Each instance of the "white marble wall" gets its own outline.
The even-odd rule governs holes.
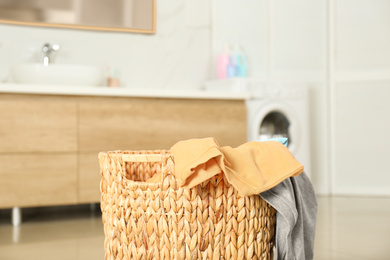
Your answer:
[[[124,33],[98,32],[63,29],[40,28],[5,25],[0,25],[0,78],[10,66],[19,63],[37,61],[41,47],[46,41],[56,42],[63,47],[55,58],[56,63],[71,63],[110,66],[119,70],[121,82],[124,87],[151,88],[200,88],[204,81],[210,78],[211,36],[210,2],[206,0],[165,0],[157,2],[157,34],[151,35]]]

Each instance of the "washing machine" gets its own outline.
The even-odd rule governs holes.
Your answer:
[[[211,91],[227,91],[235,93],[239,95],[245,94],[245,99],[247,110],[247,135],[248,141],[265,140],[278,137],[287,137],[289,150],[299,162],[303,165],[308,176],[311,176],[310,141],[309,108],[308,87],[294,84],[282,84],[265,82],[254,79],[246,78],[231,78],[233,79],[216,80],[206,82],[205,89]]]
[[[250,98],[246,100],[247,112],[247,133],[248,141],[263,140],[279,137],[288,137],[288,147],[290,151],[299,162],[304,165],[305,171],[310,177],[311,173],[309,117],[309,109],[308,88],[303,86],[277,86],[257,86],[254,88],[247,88],[250,92]]]

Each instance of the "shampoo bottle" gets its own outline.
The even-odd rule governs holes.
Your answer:
[[[232,78],[236,76],[236,68],[234,54],[230,53],[229,54],[229,62],[226,69],[227,71],[227,76],[228,78]]]
[[[246,57],[244,53],[239,46],[240,45],[236,45],[234,49],[234,55],[235,73],[236,77],[246,77],[247,75],[247,61]]]
[[[222,52],[219,55],[217,61],[217,75],[218,79],[223,79],[228,78],[227,69],[229,65],[229,47],[226,43],[225,45]]]

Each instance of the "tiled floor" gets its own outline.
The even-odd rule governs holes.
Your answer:
[[[322,260],[383,260],[390,259],[390,198],[319,198],[319,212],[317,224],[317,229],[315,245],[315,259]]]
[[[10,223],[11,219],[8,212],[4,212],[0,217],[0,260],[20,260],[25,259],[38,260],[47,260],[51,259],[66,260],[75,260],[104,259],[104,250],[103,246],[104,240],[103,227],[101,219],[101,215],[98,207],[91,211],[89,205],[85,206],[47,208],[23,210],[23,222],[21,226],[17,227],[12,227]]]
[[[104,238],[102,224],[98,206],[94,211],[90,211],[89,206],[33,209],[23,211],[23,225],[14,229],[10,224],[9,211],[0,210],[0,259],[8,260],[21,259],[43,260],[50,259],[76,259],[83,260],[104,258],[103,244]],[[365,259],[380,260],[390,259],[390,198],[337,198],[319,197],[319,212],[315,248],[315,260],[361,260]]]

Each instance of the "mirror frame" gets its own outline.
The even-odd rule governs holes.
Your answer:
[[[153,2],[152,6],[153,10],[152,19],[153,19],[152,24],[152,28],[150,29],[123,28],[117,27],[110,27],[94,26],[84,25],[62,24],[53,23],[33,22],[26,22],[10,20],[6,20],[0,19],[0,24],[7,24],[24,26],[45,27],[53,28],[74,29],[88,30],[97,31],[120,32],[142,33],[147,34],[156,34],[156,0],[152,0]]]

